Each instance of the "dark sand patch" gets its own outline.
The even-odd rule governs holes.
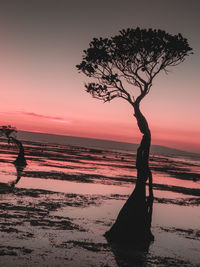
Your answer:
[[[161,198],[155,198],[155,203],[172,204],[184,206],[196,206],[200,205],[200,198],[183,198],[177,199]]]
[[[149,267],[153,266],[164,267],[193,267],[196,265],[191,264],[190,262],[186,261],[176,258],[169,257],[151,256],[152,257],[148,258],[145,266]],[[127,266],[130,267],[132,266]],[[123,267],[125,267],[124,265]],[[197,267],[197,264],[196,266]]]
[[[200,196],[200,189],[196,188],[189,188],[177,186],[164,184],[155,184],[154,182],[153,187],[154,189],[168,191],[184,194],[189,195]]]
[[[160,229],[166,232],[174,233],[179,235],[182,236],[183,236],[189,239],[199,240],[200,242],[200,230],[194,229],[196,230],[192,229],[184,229],[172,227],[170,228],[160,227]]]
[[[7,246],[0,246],[0,256],[7,256],[5,255],[14,256],[18,256],[18,254],[19,252],[23,254],[28,254],[32,253],[33,250],[23,247]]]
[[[65,242],[64,242],[59,245],[57,245],[57,247],[62,248],[66,248],[70,249],[74,247],[78,247],[83,248],[87,250],[95,252],[106,251],[110,251],[110,247],[109,244],[105,243],[96,243],[84,241],[80,241],[70,240]]]

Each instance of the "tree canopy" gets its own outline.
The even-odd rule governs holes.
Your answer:
[[[12,134],[16,135],[17,131],[15,127],[13,127],[10,125],[6,125],[4,126],[0,126],[0,136],[5,136],[9,139]]]
[[[162,30],[144,29],[137,28],[135,29],[131,29],[121,30],[118,35],[110,38],[95,38],[90,42],[88,50],[84,50],[82,62],[76,66],[78,70],[83,72],[87,76],[95,79],[95,82],[92,82],[85,85],[87,91],[94,97],[106,102],[118,97],[125,99],[131,104],[140,103],[141,99],[150,91],[154,77],[161,71],[168,72],[168,67],[175,66],[184,61],[185,57],[192,53],[192,49],[189,45],[187,39],[180,34],[174,35],[169,34]],[[136,87],[139,88],[139,95],[136,96],[135,91]],[[127,90],[126,84],[128,83],[131,87],[131,91]]]

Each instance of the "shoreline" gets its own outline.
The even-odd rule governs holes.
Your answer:
[[[111,267],[120,266],[132,266],[136,262],[148,266],[196,266],[200,260],[199,247],[200,237],[198,211],[200,200],[200,188],[199,179],[193,182],[193,175],[198,178],[200,174],[200,165],[169,159],[161,156],[151,157],[150,163],[153,168],[155,199],[152,226],[152,231],[156,239],[150,246],[148,252],[144,252],[122,247],[114,247],[106,241],[103,235],[110,227],[114,221],[119,211],[133,189],[134,185],[135,170],[134,166],[135,158],[134,154],[122,152],[103,150],[95,150],[81,147],[44,145],[33,146],[31,142],[24,145],[28,166],[23,170],[21,178],[15,189],[9,186],[9,182],[16,180],[16,171],[12,162],[16,156],[15,148],[3,146],[0,155],[0,171],[1,175],[0,188],[0,232],[2,243],[0,247],[0,261],[2,265],[7,267],[18,266],[63,266],[107,266]],[[60,189],[64,192],[56,192],[56,187]],[[188,186],[180,186],[181,183]]]

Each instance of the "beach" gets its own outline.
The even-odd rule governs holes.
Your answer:
[[[1,179],[0,184],[0,233],[1,237],[0,254],[0,266],[103,266],[187,266],[199,266],[200,260],[200,162],[198,158],[179,156],[150,154],[150,165],[153,175],[154,199],[152,225],[152,232],[155,238],[146,251],[137,250],[132,248],[109,243],[103,235],[114,222],[120,210],[133,190],[136,182],[135,153],[128,151],[83,147],[79,146],[63,145],[34,142],[29,141],[23,142],[25,150],[25,155],[28,165],[22,170],[17,169],[13,163],[17,155],[17,149],[1,139],[0,166]],[[12,186],[17,177],[17,171],[21,177],[16,185]]]

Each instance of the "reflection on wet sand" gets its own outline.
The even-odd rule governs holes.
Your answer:
[[[22,176],[23,172],[24,168],[25,170],[26,165],[18,165],[14,164],[14,165],[16,169],[16,173],[17,177],[14,181],[10,181],[9,184],[11,187],[15,187],[15,186],[20,180]]]
[[[151,165],[154,169],[155,188],[154,193],[154,212],[152,222],[152,231],[155,237],[154,243],[143,252],[131,247],[109,244],[103,235],[113,223],[121,207],[126,201],[134,186],[135,168],[134,170],[135,154],[117,151],[95,150],[86,148],[65,146],[49,145],[44,146],[38,143],[23,142],[29,166],[17,166],[13,165],[16,155],[15,148],[4,142],[0,142],[0,212],[1,216],[0,225],[0,237],[2,241],[0,248],[0,259],[2,266],[12,266],[14,258],[16,266],[27,265],[31,266],[42,265],[44,261],[51,266],[53,261],[60,266],[127,266],[195,266],[199,261],[199,214],[198,209],[200,186],[198,178],[200,174],[200,164],[197,160],[188,162],[184,166],[184,159],[177,161],[168,157],[152,157]],[[197,177],[197,181],[192,180],[193,174]],[[19,244],[14,247],[13,242]]]
[[[133,247],[127,246],[124,245],[124,246],[117,244],[111,244],[111,248],[113,253],[115,257],[115,259],[119,267],[123,266],[130,267],[135,266],[142,267],[146,265],[147,257],[146,259],[146,255],[148,252],[148,248],[146,251],[138,250]]]
[[[142,266],[146,263],[146,259],[145,255],[148,253],[150,245],[154,240],[154,237],[151,231],[152,218],[153,204],[153,200],[149,198],[145,204],[145,216],[145,220],[144,218],[145,227],[141,227],[137,222],[137,215],[141,216],[141,210],[140,213],[135,213],[138,211],[135,206],[136,205],[135,201],[128,200],[125,204],[126,206],[129,201],[129,207],[134,213],[134,219],[135,221],[133,225],[130,217],[131,225],[131,229],[127,229],[127,225],[120,229],[121,238],[121,242],[116,241],[112,240],[109,240],[109,235],[111,231],[115,231],[115,227],[119,227],[116,224],[122,210],[121,210],[115,223],[109,231],[110,232],[106,232],[105,236],[115,256],[116,261],[119,266]],[[127,232],[130,235],[127,239]],[[143,232],[145,228],[145,233]]]

